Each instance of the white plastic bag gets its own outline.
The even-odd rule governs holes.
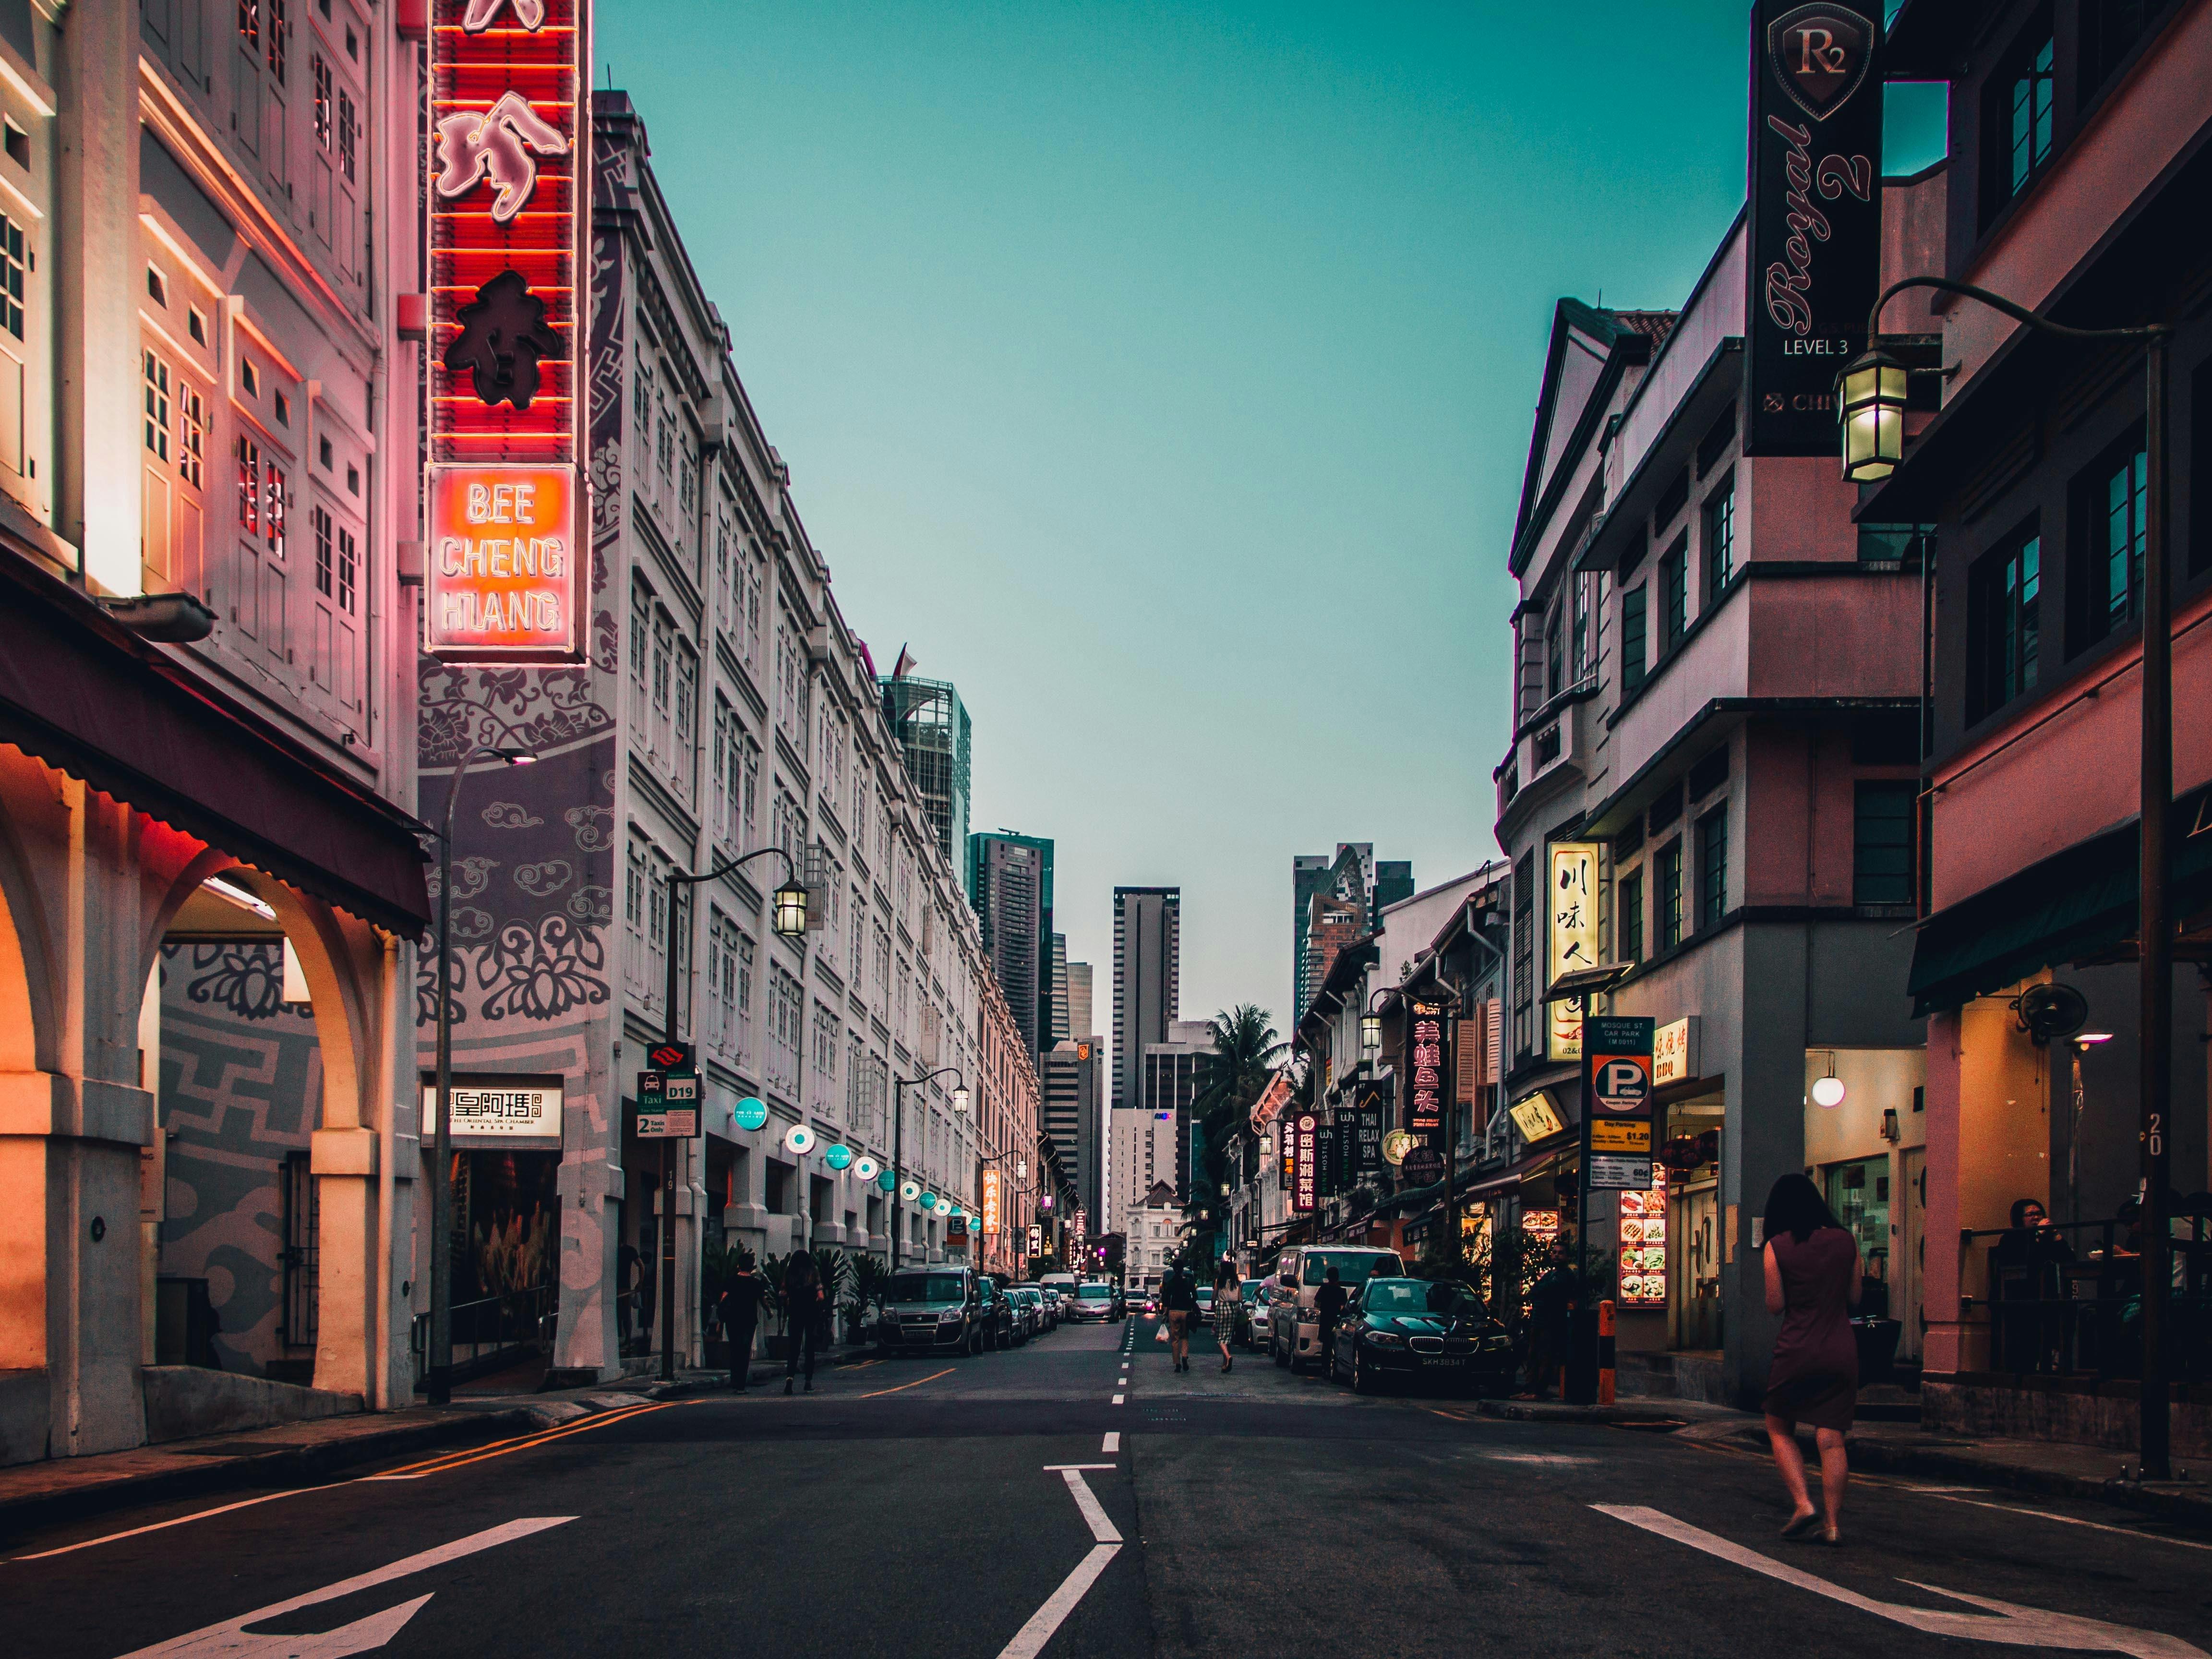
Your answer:
[[[1170,1339],[1168,1328],[1164,1320],[1157,1328],[1155,1340],[1160,1343],[1167,1343]]]

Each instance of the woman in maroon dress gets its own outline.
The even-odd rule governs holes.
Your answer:
[[[1795,1508],[1781,1534],[1786,1539],[1808,1538],[1816,1529],[1823,1544],[1840,1544],[1840,1510],[1848,1473],[1844,1435],[1853,1423],[1857,1379],[1856,1345],[1848,1318],[1861,1297],[1862,1270],[1855,1239],[1836,1220],[1808,1177],[1790,1173],[1775,1182],[1765,1209],[1764,1262],[1766,1307],[1784,1318],[1770,1369],[1763,1409],[1776,1461]],[[1814,1427],[1820,1460],[1825,1516],[1817,1513],[1808,1494],[1806,1468],[1795,1434],[1800,1423]]]

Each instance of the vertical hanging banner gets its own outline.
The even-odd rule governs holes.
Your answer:
[[[1884,94],[1877,61],[1882,39],[1879,17],[1847,5],[1760,0],[1753,9],[1745,417],[1744,454],[1833,457],[1838,443],[1834,376],[1867,347],[1866,320],[1879,290],[1881,231],[1880,179]]]
[[[1593,842],[1555,843],[1551,848],[1546,939],[1547,994],[1567,974],[1599,966],[1597,889],[1600,847]],[[1562,997],[1547,995],[1547,1058],[1556,1060],[1581,1059],[1583,1052],[1583,1024],[1588,1000],[1583,996]]]
[[[1002,1172],[994,1166],[988,1166],[982,1170],[981,1230],[988,1236],[995,1236],[1001,1231],[1002,1213]]]
[[[427,373],[430,382],[423,648],[447,661],[562,664],[584,660],[588,582],[580,538],[587,517],[578,462],[584,411],[581,318],[589,215],[588,0],[432,0]]]
[[[1446,1079],[1451,1075],[1451,1023],[1442,1000],[1407,998],[1407,1127],[1422,1145],[1443,1152],[1447,1146],[1446,1103],[1450,1090]]]
[[[1307,1110],[1297,1113],[1291,1121],[1286,1140],[1290,1156],[1291,1207],[1294,1213],[1309,1214],[1315,1210],[1316,1203],[1319,1117],[1314,1111]]]

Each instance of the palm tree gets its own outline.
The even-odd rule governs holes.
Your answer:
[[[1191,1194],[1191,1206],[1212,1208],[1224,1170],[1227,1143],[1268,1083],[1287,1048],[1270,1023],[1270,1012],[1248,1002],[1218,1013],[1207,1024],[1214,1046],[1204,1085],[1193,1104],[1203,1125],[1206,1151],[1205,1192]]]

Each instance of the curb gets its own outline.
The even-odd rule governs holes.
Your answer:
[[[2148,1486],[2113,1478],[2106,1480],[1984,1460],[1936,1449],[1899,1445],[1876,1438],[1853,1438],[1847,1443],[1853,1468],[1890,1473],[1908,1473],[1969,1478],[1981,1484],[2045,1495],[2094,1500],[2165,1517],[2212,1527],[2212,1493],[2184,1490],[2176,1486]]]
[[[1519,1421],[1605,1425],[1653,1423],[1685,1420],[1666,1408],[1667,1401],[1656,1401],[1639,1405],[1617,1403],[1612,1406],[1573,1406],[1543,1401],[1483,1399],[1474,1403],[1480,1415]]]
[[[0,1498],[0,1531],[13,1532],[145,1502],[222,1491],[249,1484],[315,1486],[325,1476],[360,1464],[476,1438],[490,1438],[501,1431],[526,1431],[538,1424],[528,1407],[491,1411],[465,1411],[436,1422],[402,1425],[304,1447],[288,1447],[200,1462],[180,1456],[175,1469],[140,1470],[59,1491]]]

